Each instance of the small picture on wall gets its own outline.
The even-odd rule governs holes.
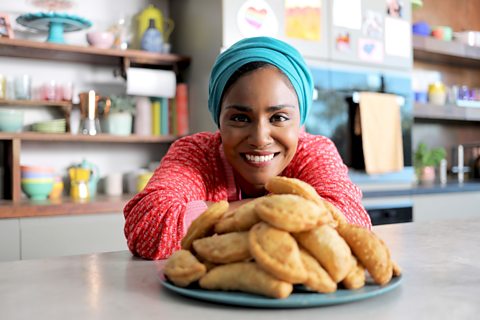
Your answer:
[[[386,0],[386,10],[388,15],[392,17],[401,18],[403,15],[402,11],[403,5],[403,3],[399,0]]]
[[[13,32],[11,27],[10,20],[9,16],[6,14],[0,13],[0,37],[14,38],[13,37]]]

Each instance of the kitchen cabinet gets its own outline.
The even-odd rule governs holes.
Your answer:
[[[480,192],[461,192],[457,193],[448,193],[425,195],[417,195],[413,197],[414,217],[414,221],[419,222],[436,220],[457,219],[478,218],[480,215],[480,211],[478,206],[480,202]]]
[[[129,66],[166,69],[172,70],[179,74],[190,64],[190,57],[172,54],[162,54],[133,50],[101,49],[90,47],[39,42],[17,39],[0,38],[0,56],[6,57],[27,58],[37,61],[45,60],[62,61],[107,66],[115,68],[123,76]],[[2,150],[1,161],[4,167],[3,186],[6,201],[0,201],[0,214],[21,210],[22,206],[14,206],[14,203],[21,201],[20,176],[20,156],[23,151],[24,145],[29,143],[42,144],[69,143],[72,147],[76,144],[101,144],[108,149],[112,144],[133,145],[164,145],[172,142],[177,138],[173,136],[115,136],[103,134],[92,136],[64,134],[47,134],[31,132],[13,133],[0,133],[0,150]],[[11,107],[23,106],[34,107],[58,107],[64,110],[67,118],[72,105],[70,102],[42,101],[18,101],[0,100],[0,105],[7,105]],[[58,204],[55,209],[66,208],[64,204]],[[91,204],[90,212],[95,212],[95,205]],[[97,208],[102,210],[102,201]],[[39,210],[42,211],[42,206],[38,206]]]
[[[4,261],[19,260],[20,258],[20,234],[19,219],[0,219],[0,262]]]

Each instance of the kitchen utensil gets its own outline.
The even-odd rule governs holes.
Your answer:
[[[95,197],[95,196],[97,192],[97,188],[98,182],[100,178],[100,171],[97,165],[84,159],[83,159],[80,165],[81,168],[86,169],[90,171],[90,177],[88,181],[89,192],[91,197]]]
[[[80,102],[81,119],[80,130],[81,133],[87,135],[95,135],[101,132],[99,117],[100,112],[99,109],[99,102],[104,100],[105,104],[102,114],[107,114],[110,108],[111,102],[110,98],[106,97],[102,97],[96,94],[94,90],[90,90],[89,92],[84,92],[79,94]]]
[[[93,32],[88,32],[86,35],[87,41],[89,45],[97,48],[107,49],[112,47],[114,43],[115,38],[114,34],[110,32],[92,31]]]

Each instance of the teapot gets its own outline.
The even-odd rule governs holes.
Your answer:
[[[85,159],[83,159],[80,165],[80,168],[86,169],[90,171],[90,177],[88,181],[88,185],[89,191],[91,197],[95,197],[95,196],[97,192],[97,188],[98,182],[100,178],[100,172],[98,166],[90,162],[89,162]]]
[[[90,170],[82,168],[74,167],[70,167],[68,171],[70,179],[70,195],[72,199],[77,200],[85,200],[90,198],[90,193],[88,187],[88,183],[90,176]]]
[[[163,36],[163,42],[168,43],[170,35],[174,28],[174,21],[169,18],[164,19],[163,13],[157,8],[153,5],[150,5],[145,9],[137,16],[138,24],[137,34],[137,38],[140,39],[149,26],[150,20],[153,19],[156,27],[161,33]]]

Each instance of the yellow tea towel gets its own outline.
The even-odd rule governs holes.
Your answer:
[[[403,169],[403,145],[401,127],[401,122],[400,107],[398,103],[398,96],[390,94],[386,94],[370,92],[362,92],[360,95],[360,118],[362,137],[362,142],[366,172],[370,174],[375,174],[399,171]]]

